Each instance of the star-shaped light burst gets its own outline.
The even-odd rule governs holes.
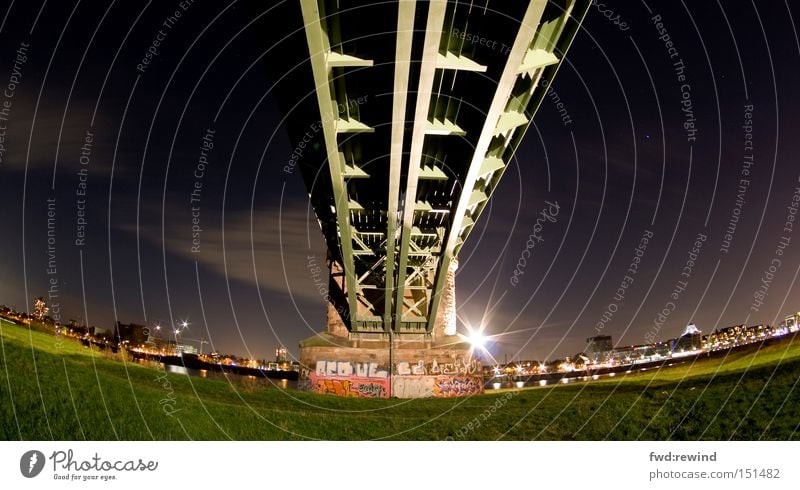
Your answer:
[[[176,337],[176,338],[184,333],[184,331],[189,329],[189,322],[186,320],[182,320],[178,323],[179,327],[174,328],[174,333]]]
[[[465,325],[468,334],[457,333],[459,337],[470,345],[470,349],[469,353],[472,357],[476,352],[480,353],[484,353],[490,357],[491,356],[486,347],[489,337],[484,334],[485,325],[481,324],[478,328],[474,328],[469,325]]]

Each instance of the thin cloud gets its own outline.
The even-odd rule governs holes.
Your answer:
[[[197,261],[200,266],[218,274],[221,280],[225,278],[253,285],[259,284],[262,291],[294,296],[299,300],[322,301],[325,292],[319,288],[320,279],[327,288],[327,274],[325,270],[325,248],[314,214],[308,215],[304,206],[290,206],[281,211],[274,209],[247,210],[225,213],[224,227],[219,215],[203,214],[198,245],[193,244],[191,219],[171,219],[166,222],[186,224],[168,226],[165,232],[165,247],[168,254],[192,261]],[[158,226],[146,225],[141,228],[142,239],[161,246],[160,222]],[[171,218],[186,211],[167,212]],[[124,230],[135,233],[136,229],[127,225]],[[315,267],[322,268],[314,276]]]

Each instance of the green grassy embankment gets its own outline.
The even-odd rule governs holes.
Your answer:
[[[786,340],[755,352],[736,352],[723,359],[705,359],[667,369],[626,375],[599,381],[495,393],[464,399],[384,400],[348,399],[256,386],[243,380],[232,381],[193,378],[115,359],[65,339],[2,321],[0,330],[0,439],[26,439],[172,440],[177,439],[369,439],[382,438],[427,440],[448,439],[683,439],[800,439],[800,338]]]

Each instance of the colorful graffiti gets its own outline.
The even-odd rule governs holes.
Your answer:
[[[355,377],[337,378],[321,377],[314,373],[310,375],[310,389],[318,393],[329,394],[345,397],[370,398],[388,398],[389,394],[389,383],[388,379],[382,379]]]
[[[479,376],[437,376],[423,375],[421,376],[395,376],[392,380],[392,396],[400,398],[450,397],[475,395],[483,392],[483,379]]]
[[[436,397],[456,397],[474,395],[479,394],[483,392],[483,379],[479,376],[437,376],[435,379],[434,392]]]
[[[402,398],[449,397],[466,396],[483,393],[483,380],[479,373],[480,363],[475,360],[459,358],[440,363],[436,359],[427,364],[421,360],[414,363],[404,361],[396,363],[394,375],[390,377],[388,371],[374,362],[359,362],[324,360],[316,361],[315,371],[302,376],[310,381],[306,388],[319,393],[348,397],[371,398],[386,398],[390,396]]]

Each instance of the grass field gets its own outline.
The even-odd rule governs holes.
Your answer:
[[[246,382],[192,378],[114,359],[68,340],[1,321],[0,330],[0,438],[4,439],[111,440],[197,440],[354,439],[471,440],[475,439],[550,440],[587,439],[591,440],[800,439],[800,337],[771,345],[757,352],[733,353],[724,359],[704,359],[688,365],[591,382],[493,393],[464,399],[385,400],[349,399],[255,386]]]

